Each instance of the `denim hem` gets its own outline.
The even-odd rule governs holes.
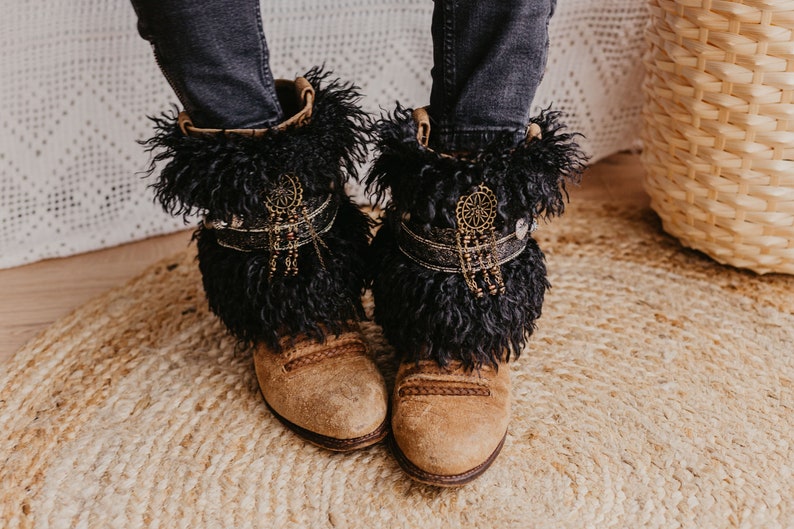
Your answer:
[[[514,147],[526,139],[527,128],[517,129],[458,129],[434,131],[431,135],[431,144],[434,148],[443,152],[450,152],[465,151],[469,152],[482,150],[498,138],[512,137]]]

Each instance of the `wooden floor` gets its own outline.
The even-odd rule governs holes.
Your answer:
[[[72,257],[48,260],[33,264],[0,271],[0,364],[8,361],[18,349],[39,332],[89,299],[112,287],[122,284],[145,269],[148,265],[183,249],[189,242],[191,233],[187,231]],[[647,204],[648,198],[642,188],[643,170],[636,154],[620,153],[606,159],[591,167],[583,181],[582,186],[571,190],[571,200],[603,200],[621,204]]]

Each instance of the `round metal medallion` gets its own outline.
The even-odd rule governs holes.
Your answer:
[[[294,175],[285,173],[280,176],[275,186],[265,198],[266,206],[271,213],[278,214],[293,211],[299,207],[302,202],[303,189],[298,178]]]
[[[526,236],[529,230],[529,226],[526,219],[522,218],[517,221],[515,227],[515,232],[517,240],[523,240]]]
[[[497,200],[495,194],[486,185],[481,185],[472,193],[467,195],[461,196],[458,200],[456,207],[456,217],[458,224],[458,229],[469,232],[480,231],[486,230],[492,228],[496,216],[497,204]]]

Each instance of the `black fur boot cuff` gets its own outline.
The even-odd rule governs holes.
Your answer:
[[[156,134],[144,144],[154,153],[150,173],[159,168],[161,172],[152,187],[165,210],[174,214],[202,213],[205,217],[196,232],[199,265],[210,308],[236,337],[246,343],[263,342],[280,351],[279,336],[304,334],[322,340],[326,333],[342,333],[346,322],[364,317],[360,299],[365,283],[370,221],[345,195],[344,186],[363,159],[369,129],[367,115],[356,105],[360,95],[355,87],[329,79],[329,75],[316,68],[297,80],[276,82],[282,105],[292,116],[279,126],[257,130],[217,130],[193,128],[187,116],[163,115],[154,119]]]
[[[494,365],[518,356],[540,315],[547,283],[544,257],[531,234],[539,219],[562,214],[567,196],[565,182],[578,180],[587,160],[576,143],[576,135],[566,132],[557,112],[545,111],[531,122],[527,139],[517,147],[508,133],[478,152],[449,155],[426,148],[429,125],[422,112],[398,108],[393,115],[379,121],[375,129],[379,154],[366,181],[370,190],[381,200],[389,192],[391,199],[383,224],[373,243],[372,287],[375,300],[375,319],[383,328],[385,336],[407,361],[430,359],[444,365],[456,359],[469,368]]]

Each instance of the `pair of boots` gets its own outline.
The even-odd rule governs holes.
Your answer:
[[[528,127],[528,138],[519,146],[497,140],[482,152],[447,154],[429,149],[430,122],[425,111],[399,109],[373,127],[356,104],[360,94],[315,69],[296,81],[277,81],[277,91],[288,120],[270,129],[218,130],[195,128],[186,114],[156,119],[157,134],[147,143],[155,152],[154,163],[166,162],[153,188],[165,209],[175,214],[202,213],[206,216],[196,232],[199,264],[210,308],[237,338],[253,347],[256,374],[266,403],[280,421],[309,442],[338,452],[362,448],[383,440],[391,430],[393,451],[401,467],[417,481],[452,487],[470,481],[489,468],[504,443],[510,412],[510,379],[506,361],[518,355],[539,316],[547,283],[543,255],[530,234],[537,218],[563,212],[565,179],[581,171],[583,159],[570,134],[563,133],[554,113],[545,113]],[[364,317],[360,294],[370,285],[376,302],[375,319],[402,359],[391,398],[360,334],[359,323]],[[375,195],[391,197],[382,226],[370,245],[370,219],[348,199],[343,188],[363,160],[372,135],[379,151],[366,183]]]

